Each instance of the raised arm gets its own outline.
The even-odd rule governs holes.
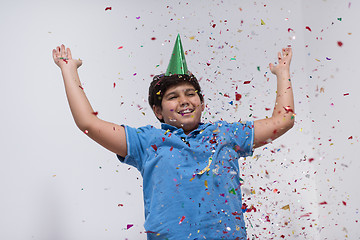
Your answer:
[[[282,53],[278,53],[278,65],[269,64],[271,72],[277,76],[277,91],[276,100],[273,112],[272,117],[264,119],[254,121],[254,148],[259,147],[268,143],[282,135],[286,132],[293,127],[295,119],[293,92],[291,84],[290,73],[290,66],[292,55],[292,48],[283,48]]]
[[[89,103],[81,84],[77,70],[82,64],[82,60],[73,59],[69,48],[65,49],[65,45],[61,45],[52,51],[54,61],[60,68],[62,73],[67,97],[72,114],[76,124],[80,130],[87,134],[91,138],[98,143],[109,150],[121,156],[125,157],[127,152],[126,139],[124,127],[111,123],[99,119]]]

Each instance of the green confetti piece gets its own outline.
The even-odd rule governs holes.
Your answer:
[[[236,60],[236,58],[232,58],[229,60]]]
[[[257,70],[260,71],[260,66],[257,66]]]
[[[231,193],[235,195],[236,195],[235,189],[233,187],[230,191],[229,189],[229,193]]]
[[[337,18],[337,20],[342,21],[342,18]]]

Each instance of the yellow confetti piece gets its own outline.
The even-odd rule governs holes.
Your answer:
[[[211,170],[209,169],[212,162],[212,157],[209,157],[208,165],[202,170],[196,174],[201,175],[207,171]]]
[[[196,178],[194,177],[189,180],[192,181]]]
[[[265,25],[265,23],[261,18],[261,25]]]
[[[195,38],[195,36],[193,36],[189,37],[190,40],[194,40]]]
[[[206,179],[204,183],[204,184],[207,189],[208,187],[208,183]]]
[[[284,206],[280,209],[286,210],[290,210],[290,208],[289,204]]]
[[[161,90],[159,90],[156,94],[156,95],[160,95],[161,94]]]

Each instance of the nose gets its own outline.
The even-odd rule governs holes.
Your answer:
[[[188,96],[182,95],[179,97],[179,104],[183,107],[184,106],[188,106],[189,104],[189,99],[186,97]]]

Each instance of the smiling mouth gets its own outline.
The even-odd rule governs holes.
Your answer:
[[[194,112],[194,110],[190,109],[187,109],[183,110],[177,112],[182,115],[182,116],[186,114],[188,114]]]

